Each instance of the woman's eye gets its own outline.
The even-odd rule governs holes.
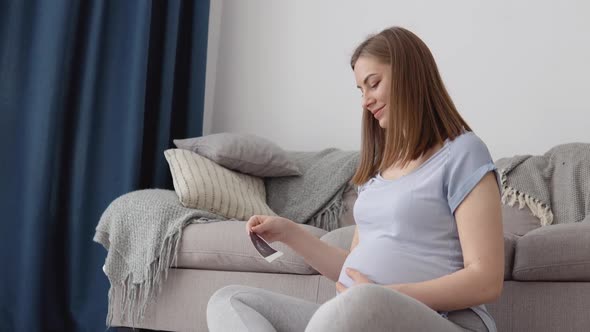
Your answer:
[[[372,89],[373,87],[373,89],[377,87],[379,85],[380,81],[376,83],[371,86]]]

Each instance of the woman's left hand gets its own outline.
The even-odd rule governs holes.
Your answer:
[[[352,286],[351,287],[362,284],[374,284],[374,282],[368,279],[365,275],[354,269],[348,268],[346,268],[345,272],[354,282]],[[343,285],[342,283],[338,282],[336,284],[336,288],[339,293],[341,293],[348,289],[348,288]]]

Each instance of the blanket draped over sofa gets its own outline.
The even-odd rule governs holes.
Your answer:
[[[354,174],[358,165],[359,152],[340,151],[334,147],[317,152],[288,152],[289,159],[294,161],[302,172],[303,176],[265,178],[265,182],[267,198],[267,203],[274,212],[281,216],[299,223],[305,223],[329,231],[338,228],[338,223],[342,209],[342,196],[345,186]]]
[[[122,291],[122,316],[130,318],[132,327],[143,318],[147,304],[155,298],[160,290],[161,283],[166,279],[168,268],[175,264],[177,251],[184,227],[192,223],[205,223],[228,219],[208,212],[182,206],[175,192],[170,190],[156,189],[148,189],[130,192],[114,200],[103,213],[96,228],[94,239],[109,251],[103,268],[111,285],[108,296],[108,314],[106,319],[107,325],[111,326],[114,294],[114,287],[119,287],[118,291]],[[346,152],[335,149],[327,149],[319,152],[289,152],[289,157],[296,161],[302,172],[303,176],[270,178],[266,180],[267,203],[275,213],[299,223],[308,223],[328,230],[337,228],[338,219],[342,210],[342,192],[355,171],[358,158],[358,152]]]
[[[521,210],[525,205],[531,210],[532,214],[539,218],[542,226],[583,221],[590,221],[590,144],[580,143],[557,145],[542,155],[536,156],[526,155],[500,159],[495,162],[500,172],[502,179],[502,202],[512,207],[517,201]]]
[[[159,291],[160,284],[167,276],[167,270],[176,260],[176,255],[183,228],[190,223],[201,222],[210,222],[214,220],[224,220],[225,218],[204,211],[187,208],[181,205],[175,191],[158,189],[148,189],[131,192],[115,199],[102,214],[95,233],[94,241],[103,245],[108,251],[103,269],[111,285],[108,296],[107,326],[111,326],[114,292],[113,286],[120,286],[124,293],[122,306],[123,316],[129,315],[132,324],[143,316],[146,305]]]

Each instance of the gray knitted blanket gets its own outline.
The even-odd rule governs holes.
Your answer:
[[[359,153],[352,151],[343,151],[334,148],[330,148],[317,152],[288,152],[289,159],[295,162],[303,174],[302,176],[281,177],[265,178],[267,203],[274,212],[281,216],[299,223],[306,223],[330,231],[337,228],[340,216],[343,211],[342,200],[343,191],[356,170],[359,159]]]
[[[94,241],[103,245],[109,251],[103,268],[111,284],[108,296],[108,304],[107,326],[111,326],[113,315],[114,288],[122,292],[120,307],[122,311],[122,320],[129,316],[132,327],[143,318],[147,304],[155,299],[160,290],[161,283],[166,279],[168,268],[175,265],[177,251],[184,227],[191,223],[204,223],[228,219],[211,213],[182,206],[175,192],[170,190],[149,189],[131,192],[115,199],[103,213],[96,228]],[[297,177],[286,177],[270,178],[266,180],[267,203],[275,213],[300,223],[307,223],[330,230],[337,227],[338,218],[342,210],[342,192],[355,170],[358,153],[329,149],[319,152],[291,152],[290,156],[299,166],[304,175]]]
[[[145,308],[158,292],[162,281],[167,277],[168,268],[176,263],[176,255],[183,228],[190,223],[204,223],[216,220],[226,220],[226,218],[204,211],[186,208],[180,204],[178,197],[174,191],[158,189],[148,189],[131,192],[115,199],[103,213],[97,226],[94,241],[103,245],[108,252],[103,269],[111,284],[108,295],[108,303],[107,326],[111,326],[114,295],[114,287],[118,287],[123,292],[121,299],[122,320],[128,315],[133,326],[143,317]]]
[[[543,155],[536,156],[526,155],[499,159],[495,163],[501,173],[503,186],[502,203],[512,206],[518,202],[520,210],[526,205],[539,220],[543,226],[554,224],[571,223],[585,220],[590,222],[590,144],[578,143],[571,143],[553,147]]]

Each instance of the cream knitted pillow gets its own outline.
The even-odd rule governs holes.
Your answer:
[[[229,218],[234,218],[240,220],[247,220],[254,215],[277,215],[266,205],[266,195],[264,183],[261,178],[236,172],[223,167],[210,160],[191,151],[180,149],[168,149],[164,153],[169,165],[173,180],[173,186],[183,206],[203,210]]]

